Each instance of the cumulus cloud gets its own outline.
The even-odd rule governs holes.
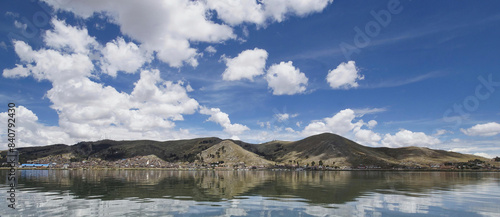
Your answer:
[[[274,115],[276,116],[275,117],[279,122],[283,122],[286,121],[290,118],[293,118],[298,116],[298,114],[294,114],[282,113],[278,113]]]
[[[135,139],[147,136],[160,139],[185,137],[184,132],[171,132],[175,125],[174,121],[183,120],[183,115],[194,113],[198,107],[198,102],[187,95],[186,87],[182,86],[182,82],[163,81],[159,76],[159,70],[143,70],[131,94],[119,92],[114,88],[94,82],[87,78],[72,79],[63,83],[53,83],[53,87],[46,94],[53,104],[51,107],[59,113],[59,126],[73,138],[84,140],[101,138],[105,134],[109,135],[114,139]]]
[[[279,64],[273,64],[268,70],[266,75],[266,79],[268,83],[268,87],[273,90],[273,95],[291,95],[305,92],[308,81],[308,79],[298,68],[294,67],[292,60],[287,62],[282,62]]]
[[[258,25],[262,25],[266,24],[266,21],[277,22],[281,22],[286,19],[286,15],[291,15],[304,16],[311,13],[323,11],[322,10],[330,3],[334,0],[313,0],[309,1],[295,0],[283,0],[265,1],[245,0],[241,1],[223,0],[206,0],[209,7],[217,12],[217,16],[225,22],[234,26],[243,23],[253,23]]]
[[[489,122],[491,123],[482,124],[478,124],[470,128],[466,129],[460,129],[463,134],[470,136],[494,136],[500,134],[500,124],[495,122]]]
[[[284,20],[286,15],[290,14],[294,14],[300,16],[304,16],[314,12],[319,12],[321,11],[334,0],[312,0],[308,1],[298,0],[277,0],[275,1],[265,1],[266,14],[274,19],[275,21],[280,22]]]
[[[320,12],[334,0],[312,0],[308,1],[294,0],[257,1],[251,0],[236,1],[228,0],[211,0],[189,1],[179,0],[145,1],[122,0],[100,1],[96,0],[86,1],[60,0],[43,0],[57,10],[69,11],[83,18],[88,18],[96,14],[108,16],[110,20],[119,26],[122,33],[127,35],[143,44],[148,51],[155,51],[158,58],[174,67],[180,67],[186,63],[193,66],[197,66],[197,59],[200,55],[197,50],[191,46],[191,42],[202,42],[217,43],[237,38],[231,26],[235,26],[244,23],[251,23],[260,26],[265,26],[267,22],[282,22],[288,16],[305,16],[312,13]],[[212,19],[213,13],[224,23],[215,23]]]
[[[16,133],[21,136],[16,137],[16,147],[40,146],[43,145],[53,144],[72,143],[76,141],[58,127],[54,126],[46,126],[38,123],[38,117],[32,111],[27,108],[23,106],[19,106],[15,108],[16,112]],[[0,123],[3,127],[7,125],[8,113],[3,111],[0,115]],[[0,150],[4,150],[8,149],[7,144],[1,143]],[[0,134],[1,141],[6,141],[7,139],[6,134]]]
[[[205,42],[216,43],[236,38],[231,27],[224,24],[217,24],[210,20],[207,5],[202,1],[187,1],[179,0],[157,1],[135,1],[129,0],[95,1],[49,0],[44,1],[56,9],[70,11],[83,18],[88,18],[96,14],[104,14],[109,17],[111,21],[120,26],[120,31],[125,34],[138,41],[149,51],[157,51],[156,55],[159,59],[173,67],[180,67],[186,63],[192,66],[197,66],[198,63],[197,58],[199,54],[196,49],[191,47],[191,42]]]
[[[136,43],[130,42],[126,43],[123,38],[119,37],[111,42],[108,42],[102,50],[102,64],[101,68],[104,73],[108,74],[113,77],[116,77],[117,71],[122,71],[128,73],[133,73],[137,71],[145,63],[151,61],[152,57],[150,53],[144,51],[135,44]]]
[[[209,115],[210,117],[206,120],[214,122],[220,125],[224,128],[224,131],[231,135],[233,137],[241,134],[245,131],[250,130],[247,126],[239,124],[231,124],[231,122],[228,114],[223,112],[218,108],[209,108],[202,106],[200,109],[200,113],[205,115]]]
[[[308,136],[326,132],[337,134],[346,137],[350,137],[354,134],[354,139],[358,142],[365,145],[370,145],[374,146],[378,145],[381,138],[379,134],[367,129],[362,129],[362,127],[366,126],[370,128],[375,126],[377,122],[375,120],[371,120],[366,123],[362,120],[355,120],[357,117],[354,110],[350,109],[342,110],[333,116],[321,120],[313,121],[303,129],[302,134]]]
[[[65,50],[70,52],[87,54],[90,52],[90,48],[99,46],[94,37],[89,36],[87,29],[74,27],[66,24],[65,21],[58,20],[54,18],[51,22],[53,26],[53,30],[45,31],[44,41],[46,45],[57,50]]]
[[[232,81],[246,79],[253,81],[253,77],[264,74],[264,70],[266,62],[268,55],[267,51],[257,48],[252,49],[254,50],[246,50],[240,53],[237,57],[233,58],[228,58],[222,55],[222,59],[226,62],[226,69],[222,75],[223,80]]]
[[[91,53],[100,50],[87,50],[89,46],[79,46],[80,41],[69,40],[64,43],[50,45],[51,49],[46,48],[35,50],[25,42],[19,41],[14,42],[15,51],[21,61],[15,68],[3,70],[3,76],[7,78],[32,76],[39,80],[47,80],[52,83],[52,87],[45,95],[52,103],[51,108],[57,111],[59,118],[59,127],[47,127],[37,122],[36,115],[30,111],[25,113],[30,121],[26,133],[31,139],[24,142],[19,146],[42,145],[47,145],[56,141],[69,143],[76,140],[93,140],[105,138],[107,134],[113,139],[132,139],[145,138],[162,140],[192,137],[186,129],[174,130],[175,121],[183,120],[183,115],[192,114],[198,109],[199,105],[197,101],[189,97],[187,93],[193,89],[180,81],[176,82],[163,80],[160,76],[160,71],[156,69],[141,70],[140,79],[135,83],[132,93],[119,92],[115,88],[92,81],[89,77],[96,77],[92,73],[95,68],[90,58]],[[134,58],[134,51],[140,52],[135,45],[119,39],[108,44],[104,49],[104,68],[117,64],[121,59],[105,58],[114,54],[105,48],[125,50],[125,58]],[[116,66],[115,70],[124,70],[135,71],[148,58],[140,60],[136,64]],[[86,34],[87,30],[61,26],[60,28]],[[65,34],[54,30],[53,35],[47,34],[46,37],[60,37],[55,34]],[[50,43],[48,39],[44,42]]]
[[[22,65],[18,64],[16,64],[16,67],[11,69],[4,69],[3,74],[4,77],[9,78],[20,78],[29,76],[31,74],[30,70],[26,68]]]
[[[400,131],[393,135],[389,134],[386,134],[381,142],[381,144],[387,147],[392,147],[415,146],[420,146],[427,147],[442,143],[440,140],[432,136],[427,135],[422,132],[413,132],[405,129],[401,129]]]
[[[17,77],[26,77],[31,75],[38,80],[47,80],[58,83],[62,83],[74,77],[86,77],[90,76],[94,67],[89,55],[91,49],[99,47],[99,45],[94,38],[88,35],[88,31],[84,28],[77,28],[68,25],[63,21],[52,19],[53,29],[46,32],[43,38],[45,43],[50,49],[41,49],[35,52],[31,46],[22,41],[14,41],[14,48],[21,61],[21,64],[17,64],[15,68],[11,69],[4,69],[3,76],[8,78]]]
[[[355,88],[359,86],[357,82],[359,80],[363,80],[365,76],[359,74],[359,70],[356,66],[354,61],[350,61],[342,63],[334,69],[329,71],[326,79],[330,86],[334,89],[346,89]]]
[[[454,148],[450,149],[449,150],[449,151],[475,155],[487,158],[493,158],[499,155],[495,155],[500,149],[497,141],[493,141],[489,140],[483,141],[473,140],[475,141],[458,141],[453,144]]]
[[[481,153],[474,153],[474,155],[475,155],[486,158],[492,159],[496,156],[491,155],[487,153],[479,152]]]
[[[281,114],[276,114],[275,116],[277,120],[281,122],[284,121],[288,120],[290,116],[289,114],[285,113]]]
[[[237,38],[231,27],[246,22],[264,26],[266,21],[281,22],[288,16],[302,16],[323,10],[332,0],[262,2],[246,1],[247,5],[237,10],[231,6],[232,2],[202,0],[198,1],[169,0],[161,1],[143,1],[121,0],[101,1],[43,0],[56,10],[73,12],[76,16],[86,19],[95,16],[100,16],[117,25],[123,35],[110,42],[101,44],[92,36],[84,26],[72,26],[56,18],[51,19],[52,28],[42,34],[45,47],[35,48],[22,41],[13,41],[14,49],[20,61],[14,68],[2,70],[5,78],[15,78],[32,76],[36,79],[49,81],[52,85],[45,95],[59,115],[59,126],[46,126],[38,122],[35,112],[23,107],[18,107],[30,122],[29,129],[24,132],[33,136],[20,145],[45,145],[53,143],[70,143],[75,141],[100,139],[109,137],[113,139],[129,139],[146,138],[163,140],[167,139],[186,138],[190,132],[184,129],[174,130],[176,121],[182,121],[185,115],[192,114],[199,109],[199,103],[188,95],[192,88],[180,81],[169,81],[161,79],[159,70],[141,68],[155,57],[173,67],[180,67],[186,64],[196,66],[201,53],[193,46],[208,43],[218,43]],[[271,70],[272,79],[268,79],[269,85],[275,95],[303,93],[307,84],[306,76],[288,62],[277,65]],[[102,73],[115,77],[120,72],[131,73],[140,72],[140,78],[134,83],[132,92],[122,92],[113,87],[96,81]],[[224,127],[225,131],[234,136],[250,129],[242,124],[232,124],[227,114],[213,108],[202,110],[210,116],[209,120],[217,123]],[[267,51],[260,49],[253,49],[257,54],[258,70],[252,73],[241,75],[237,80],[246,78],[251,80],[256,76],[264,74]],[[217,52],[213,46],[208,46],[205,51],[210,54]]]
[[[370,129],[374,127],[378,124],[378,122],[374,120],[370,120],[367,124],[367,125]]]
[[[377,125],[377,121],[373,120],[366,122],[364,120],[360,120],[359,117],[353,109],[345,109],[330,117],[319,120],[313,121],[305,127],[301,134],[305,136],[315,135],[326,132],[337,134],[345,137],[350,138],[363,145],[392,147],[415,146],[430,146],[440,144],[440,140],[432,136],[427,135],[422,132],[414,132],[404,129],[402,129],[394,135],[390,134],[382,135],[371,130]]]
[[[357,142],[364,145],[376,146],[380,145],[379,143],[382,138],[381,138],[380,134],[374,132],[370,130],[362,129],[360,129],[355,132],[355,137],[354,137]]]
[[[215,47],[211,46],[208,46],[205,48],[205,52],[209,53],[211,55],[215,54],[217,51]]]
[[[226,0],[207,0],[207,6],[211,9],[216,11],[218,18],[229,24],[233,26],[246,22],[258,24],[263,24],[266,19],[263,9],[263,5],[254,0],[244,0],[240,1]]]
[[[15,52],[19,57],[22,64],[13,69],[5,69],[3,72],[3,76],[8,78],[17,77],[25,77],[31,75],[38,80],[48,80],[61,83],[66,81],[74,77],[83,77],[90,76],[94,67],[92,62],[88,56],[80,53],[65,54],[55,50],[47,49],[41,49],[37,51],[34,51],[31,46],[21,41],[15,41],[14,44]]]
[[[355,128],[359,128],[365,123],[361,120],[356,122],[353,122],[356,117],[354,111],[349,109],[342,110],[333,116],[325,118],[321,120],[313,121],[303,129],[303,134],[308,135],[313,135],[322,133],[327,132],[333,133],[345,136]]]

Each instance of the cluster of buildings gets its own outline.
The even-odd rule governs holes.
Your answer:
[[[141,156],[123,159],[112,161],[103,160],[98,158],[90,158],[86,160],[79,161],[72,158],[69,159],[64,157],[58,156],[49,157],[37,160],[32,161],[28,161],[28,163],[20,165],[21,167],[26,168],[60,168],[64,169],[75,168],[177,168],[180,166],[177,164],[171,163],[164,161],[153,155],[147,156]]]

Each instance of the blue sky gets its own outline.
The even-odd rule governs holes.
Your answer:
[[[322,132],[336,133],[365,145],[394,147],[419,146],[476,154],[489,157],[500,155],[500,107],[499,44],[500,3],[496,1],[461,1],[348,1],[344,0],[278,1],[143,1],[88,1],[84,2],[64,0],[24,1],[9,1],[0,2],[0,65],[2,69],[0,100],[6,107],[9,102],[17,103],[18,146],[34,146],[104,139],[145,139],[164,140],[214,136],[258,143],[273,140],[297,140]],[[5,123],[7,118],[5,111],[0,122]]]

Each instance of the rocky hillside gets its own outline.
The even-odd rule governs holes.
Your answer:
[[[466,162],[470,160],[479,159],[483,161],[488,161],[491,159],[486,159],[475,155],[471,155],[419,147],[387,148],[376,148],[364,146],[338,135],[327,133],[316,135],[294,142],[284,142],[278,141],[256,145],[255,150],[258,153],[266,153],[265,156],[278,162],[289,164],[306,164],[315,162],[317,166],[320,160],[326,165],[345,166],[355,166],[362,165],[366,166],[375,165],[383,167],[391,167],[397,165],[412,165],[416,166],[434,164],[441,164],[447,162]]]
[[[399,165],[426,166],[433,164],[442,164],[446,162],[465,162],[476,159],[483,161],[491,161],[482,157],[426,148],[416,147],[390,148],[378,148],[366,147],[338,135],[328,133],[324,133],[293,142],[275,141],[259,144],[251,144],[240,141],[223,140],[214,137],[160,142],[148,140],[126,141],[119,141],[105,140],[93,142],[81,142],[70,146],[61,144],[39,147],[19,148],[21,162],[24,163],[28,161],[57,156],[71,156],[71,162],[77,162],[92,158],[113,161],[141,156],[154,155],[165,162],[174,163],[213,163],[222,161],[232,165],[243,163],[247,165],[265,165],[282,164],[295,165],[320,164],[334,166],[378,166],[384,168],[388,168]],[[5,161],[6,151],[2,151],[0,162]]]
[[[200,157],[201,155],[200,161],[207,163],[213,163],[223,161],[227,165],[232,166],[242,164],[249,166],[270,165],[274,165],[274,162],[267,160],[256,154],[244,149],[233,142],[228,140],[225,140],[216,145],[213,146],[201,152]]]

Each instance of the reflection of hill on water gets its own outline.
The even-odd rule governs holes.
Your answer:
[[[364,171],[348,172],[344,171],[290,172],[256,171],[177,171],[155,170],[96,170],[85,171],[79,170],[65,171],[58,170],[52,171],[24,170],[19,182],[21,191],[24,188],[37,189],[45,192],[68,192],[78,198],[99,198],[105,200],[114,200],[134,197],[141,198],[156,198],[173,197],[189,199],[197,201],[218,201],[239,196],[258,195],[277,198],[290,197],[296,197],[306,199],[309,203],[330,204],[339,204],[354,200],[359,197],[373,192],[397,194],[398,192],[410,195],[415,195],[433,190],[442,190],[446,191],[458,187],[477,184],[488,181],[492,177],[500,177],[499,173],[443,172],[392,172]]]
[[[309,203],[330,204],[341,204],[346,202],[353,201],[361,196],[374,192],[378,193],[405,194],[417,196],[421,193],[437,190],[449,191],[457,187],[478,184],[488,181],[487,177],[500,177],[499,173],[470,173],[448,172],[392,172],[370,171],[361,171],[349,172],[345,171],[331,172],[333,171],[321,172],[308,172],[294,173],[286,172],[276,173],[273,179],[269,179],[266,184],[258,186],[247,193],[279,198],[281,196],[288,195],[306,199]]]
[[[156,170],[73,170],[69,171],[59,170],[50,171],[38,170],[24,170],[19,183],[25,188],[35,188],[41,191],[58,192],[69,191],[78,198],[98,198],[112,200],[132,197],[145,198],[179,197],[184,198],[188,198],[199,201],[218,201],[222,199],[228,199],[240,195],[261,184],[265,181],[266,176],[260,172],[246,171],[178,171]]]

